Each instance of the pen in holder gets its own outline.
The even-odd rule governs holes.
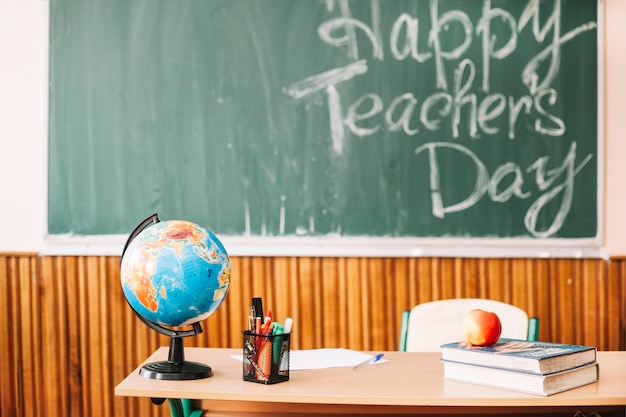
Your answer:
[[[250,331],[243,331],[243,380],[265,384],[272,384],[289,380],[290,333],[266,335],[262,334],[254,333]]]

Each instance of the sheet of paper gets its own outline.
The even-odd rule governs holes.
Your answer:
[[[339,348],[322,348],[320,349],[296,350],[290,350],[290,363],[289,370],[293,371],[309,369],[320,369],[336,367],[353,367],[369,359],[373,358],[373,355],[354,350]],[[243,355],[230,355],[235,359],[243,361]],[[389,361],[383,358],[378,361],[374,364],[386,362]]]

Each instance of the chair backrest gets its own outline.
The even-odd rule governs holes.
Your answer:
[[[525,340],[528,335],[528,316],[525,311],[515,306],[495,300],[471,298],[460,298],[434,301],[420,304],[411,309],[408,319],[405,350],[411,352],[422,351],[439,352],[441,344],[463,340],[461,324],[464,317],[470,310],[479,308],[488,311],[496,312],[502,324],[502,330],[501,337]]]

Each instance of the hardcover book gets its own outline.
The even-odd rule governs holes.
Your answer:
[[[547,396],[571,389],[597,381],[599,377],[599,367],[597,363],[588,364],[583,366],[545,375],[521,372],[448,361],[442,361],[444,366],[444,378],[459,381],[512,390],[533,394]]]
[[[593,363],[596,361],[596,348],[589,346],[529,341],[502,338],[495,344],[487,347],[473,346],[465,342],[458,342],[441,345],[442,355],[443,360],[451,361],[537,374],[549,374]]]

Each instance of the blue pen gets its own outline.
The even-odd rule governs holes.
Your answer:
[[[365,365],[372,364],[380,360],[384,355],[383,353],[380,353],[356,365],[351,369],[354,370],[360,367]]]

